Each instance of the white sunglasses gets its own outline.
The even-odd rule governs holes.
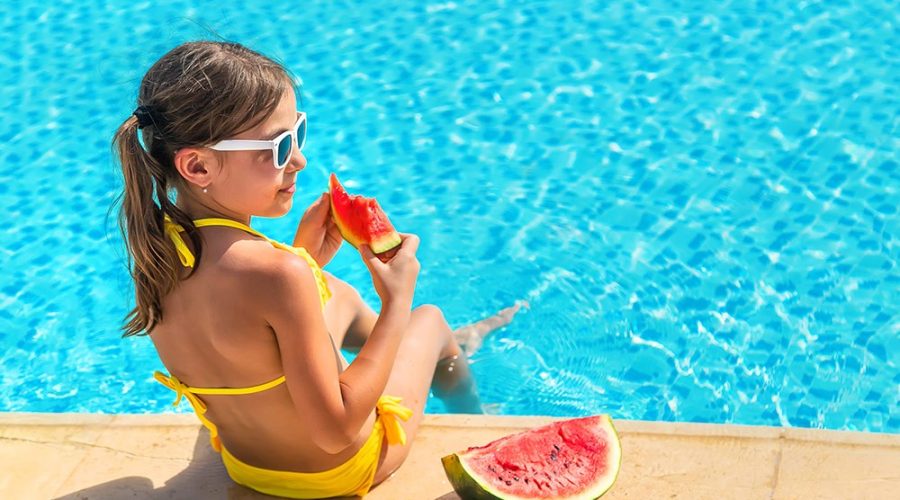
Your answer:
[[[293,143],[298,143],[298,151],[302,151],[306,138],[306,112],[298,112],[298,118],[293,127],[271,140],[251,140],[233,139],[223,140],[209,147],[211,149],[221,151],[271,150],[274,165],[276,169],[283,169],[288,163],[293,153]]]

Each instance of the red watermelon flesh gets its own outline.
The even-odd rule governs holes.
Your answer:
[[[566,499],[598,498],[611,487],[617,476],[621,457],[619,440],[611,421],[606,414],[556,422],[499,439],[483,446],[471,448],[442,458],[445,471],[455,490],[463,498],[490,498],[513,499],[547,498]]]
[[[344,239],[356,248],[361,244],[367,244],[381,260],[386,261],[392,257],[401,242],[401,238],[376,200],[358,195],[350,195],[342,186],[333,172],[329,180],[331,204],[333,217]]]

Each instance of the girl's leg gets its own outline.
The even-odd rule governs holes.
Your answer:
[[[402,403],[414,412],[408,421],[400,421],[407,435],[407,445],[384,445],[375,478],[375,484],[384,480],[403,463],[418,431],[430,390],[434,389],[439,396],[444,395],[448,408],[452,406],[480,411],[476,392],[461,348],[456,343],[440,309],[430,305],[423,305],[413,310],[408,328],[404,333],[384,394],[401,397]],[[447,362],[440,361],[458,356],[451,372]],[[444,364],[443,371],[436,369],[440,364]]]
[[[439,308],[429,305],[418,307],[413,311],[384,393],[403,398],[402,404],[413,410],[413,416],[406,422],[400,421],[407,434],[407,445],[383,446],[374,484],[382,482],[403,463],[416,436],[430,390],[442,399],[451,412],[481,412],[476,388],[469,369],[468,354],[476,350],[487,333],[509,323],[524,302],[502,310],[496,315],[452,331]],[[326,321],[338,346],[358,350],[367,340],[377,318],[377,313],[370,308],[352,286],[326,272],[324,273],[334,296],[326,306]],[[457,339],[468,345],[464,351]]]
[[[527,309],[529,305],[527,301],[520,301],[512,306],[501,310],[495,315],[481,320],[475,323],[461,327],[454,331],[453,334],[458,344],[462,346],[466,355],[471,356],[481,345],[485,336],[491,331],[509,324],[523,304]]]
[[[377,318],[377,313],[365,303],[356,289],[325,271],[325,276],[333,295],[325,310],[326,320],[336,344],[342,348],[358,351],[367,340]],[[472,356],[480,347],[487,334],[510,323],[522,306],[529,307],[528,301],[518,301],[513,306],[502,309],[495,315],[456,329],[453,333],[455,340],[464,350],[466,358]]]
[[[434,394],[443,400],[449,411],[455,413],[483,413],[469,367],[468,357],[455,342],[451,331],[439,309],[433,306],[422,306],[422,311],[433,309],[434,323],[431,335],[443,341],[443,352],[434,365],[432,377]],[[347,283],[326,272],[325,276],[332,294],[325,310],[326,321],[336,345],[346,348],[357,350],[365,343],[377,319],[377,315],[363,300],[357,291]]]
[[[324,311],[326,324],[337,347],[354,351],[358,351],[366,341],[377,319],[377,313],[368,306],[355,288],[344,281],[337,278],[327,271],[323,271],[325,277],[333,296],[326,304]]]
[[[452,413],[458,413],[479,414],[483,413],[479,396],[470,370],[468,358],[462,348],[456,341],[451,330],[439,308],[430,306],[431,312],[436,316],[433,321],[434,329],[431,335],[436,335],[445,341],[443,349],[434,369],[434,374],[431,387],[434,394],[443,401],[448,411]]]

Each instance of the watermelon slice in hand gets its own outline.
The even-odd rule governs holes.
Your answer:
[[[561,421],[504,437],[487,444],[443,457],[442,461],[446,474],[457,494],[464,499],[525,499],[542,498],[565,499],[595,499],[604,494],[612,485],[617,477],[621,458],[620,442],[610,419],[606,414]]]
[[[329,181],[332,216],[340,231],[343,238],[356,248],[361,244],[367,244],[379,259],[386,262],[396,253],[401,242],[401,238],[375,199],[356,195],[349,195],[337,179],[336,175],[332,172]]]

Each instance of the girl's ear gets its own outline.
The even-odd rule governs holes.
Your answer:
[[[210,184],[212,180],[213,172],[215,169],[215,159],[205,150],[197,148],[182,148],[176,152],[173,159],[174,165],[177,170],[184,179],[190,183],[202,188]]]

